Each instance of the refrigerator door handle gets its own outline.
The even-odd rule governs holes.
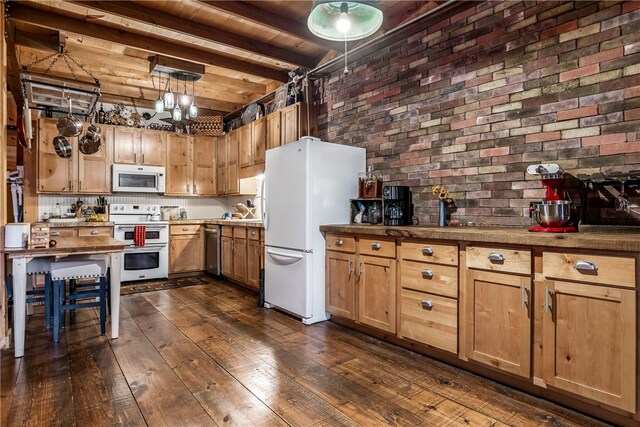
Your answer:
[[[268,228],[268,221],[266,207],[265,189],[266,175],[265,176],[261,182],[260,196],[261,198],[262,217],[264,229],[267,230]]]
[[[299,260],[303,259],[303,256],[299,254],[289,254],[282,252],[276,251],[269,249],[267,249],[267,253],[273,256],[276,256],[285,258],[290,259]]]

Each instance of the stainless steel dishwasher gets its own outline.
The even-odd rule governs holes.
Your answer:
[[[221,275],[221,261],[220,238],[220,227],[217,225],[208,224],[205,229],[206,235],[206,262],[205,269],[207,273],[217,276]]]

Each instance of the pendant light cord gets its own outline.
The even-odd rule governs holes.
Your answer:
[[[345,75],[349,73],[347,65],[348,59],[347,61],[348,55],[347,38],[347,34],[345,31],[344,36],[345,36],[344,43],[345,47],[344,60],[345,67],[344,68],[344,73]]]

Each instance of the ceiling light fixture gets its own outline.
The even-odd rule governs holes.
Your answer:
[[[169,84],[169,91],[164,93],[164,107],[166,110],[170,110],[174,108],[175,104],[174,94],[171,90],[171,75],[169,75],[168,86]]]
[[[156,113],[160,113],[164,112],[164,101],[161,94],[161,88],[160,90],[161,83],[161,79],[162,77],[160,71],[158,74],[159,81],[158,82],[158,98],[155,102],[155,109]]]
[[[180,97],[180,105],[184,107],[190,104],[190,98],[188,94],[187,93],[186,80],[186,76],[184,76],[184,92]]]
[[[191,104],[189,108],[189,118],[193,118],[197,117],[198,111],[198,110],[195,104],[195,81],[196,80],[192,79],[192,93],[193,95]]]
[[[362,39],[368,37],[373,34],[381,27],[383,20],[383,15],[381,10],[377,8],[376,1],[351,1],[345,2],[321,0],[314,0],[312,9],[307,22],[309,30],[315,35],[324,39],[338,41],[352,41]]]

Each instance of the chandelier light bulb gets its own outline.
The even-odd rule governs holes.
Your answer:
[[[351,24],[350,19],[347,12],[343,11],[344,12],[341,12],[340,16],[336,22],[336,27],[339,31],[343,33],[347,33],[351,27]]]
[[[169,91],[164,93],[164,107],[166,110],[170,110],[174,108],[175,104],[175,100],[173,92],[171,90],[171,76],[169,76]]]
[[[197,117],[198,111],[197,107],[196,107],[195,103],[192,103],[189,108],[189,115],[192,119],[193,118]]]
[[[180,94],[180,105],[185,106],[189,105],[190,103],[190,98],[188,94],[187,95],[186,82],[186,78],[185,76],[184,83],[184,92],[181,96]]]
[[[182,119],[182,113],[178,105],[177,104],[173,110],[172,117],[174,121],[181,121]]]

